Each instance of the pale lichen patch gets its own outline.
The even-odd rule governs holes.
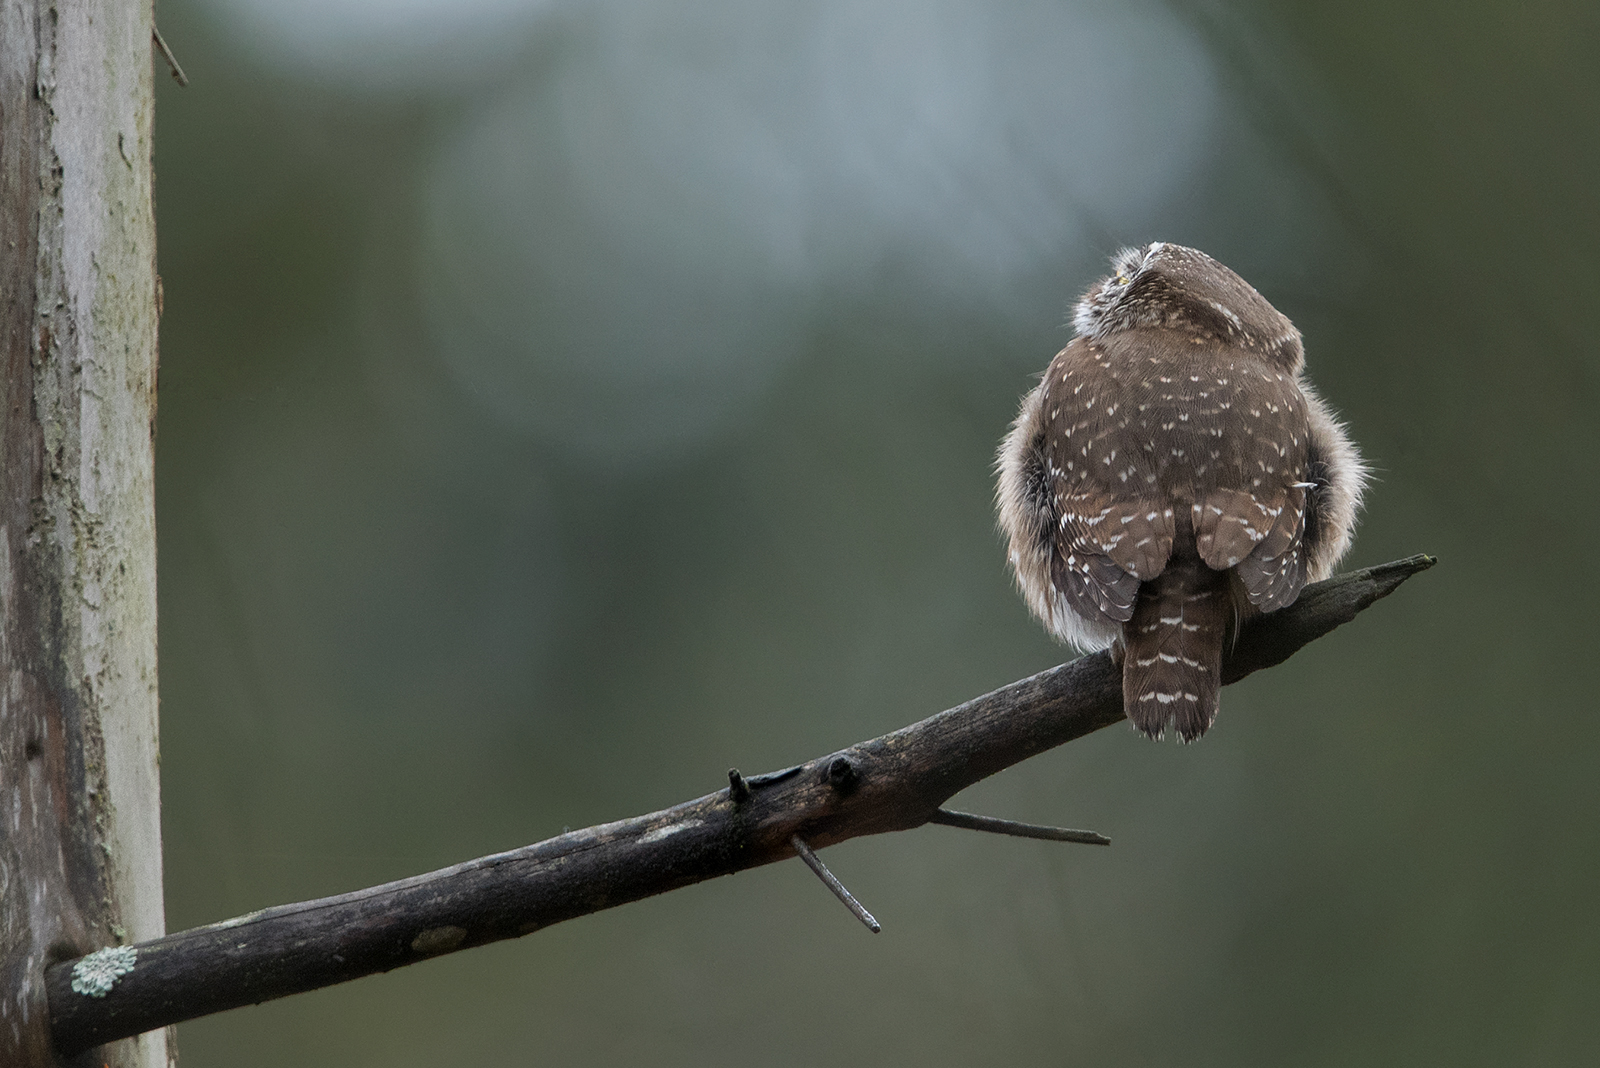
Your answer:
[[[447,925],[423,930],[410,942],[413,951],[423,955],[433,955],[448,952],[458,947],[464,940],[468,932],[459,926]]]
[[[76,993],[91,997],[104,997],[122,976],[134,970],[138,950],[130,946],[115,946],[101,949],[87,955],[73,965],[72,972],[71,989]]]
[[[699,819],[691,819],[676,823],[654,829],[641,836],[638,840],[640,844],[652,843],[701,825],[703,821]]]

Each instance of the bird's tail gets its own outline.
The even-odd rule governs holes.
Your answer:
[[[1197,555],[1192,534],[1185,538],[1180,531],[1170,560],[1160,575],[1141,585],[1132,617],[1124,626],[1123,696],[1126,714],[1139,731],[1158,739],[1170,722],[1183,742],[1196,741],[1211,725],[1217,715],[1221,657],[1231,611],[1229,573],[1212,570]]]

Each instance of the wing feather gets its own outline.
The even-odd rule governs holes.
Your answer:
[[[1306,496],[1303,486],[1262,487],[1256,493],[1231,489],[1214,489],[1193,506],[1197,548],[1206,565],[1217,570],[1235,569],[1252,605],[1270,612],[1293,602],[1306,582],[1306,556],[1302,545],[1305,526]]]
[[[1139,584],[1161,573],[1172,550],[1174,532],[1172,508],[1137,500],[1119,500],[1105,492],[1058,492],[1056,502],[1058,529],[1053,566],[1056,583],[1078,611],[1119,624],[1132,618]]]

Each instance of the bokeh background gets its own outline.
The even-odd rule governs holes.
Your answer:
[[[194,84],[159,83],[157,162],[164,319],[158,448],[166,880],[173,929],[403,876],[714,791],[728,768],[775,769],[903,724],[1062,660],[1010,589],[991,512],[991,457],[1022,392],[1066,339],[1069,304],[1120,244],[1162,239],[1202,246],[1247,276],[1305,331],[1312,375],[1379,470],[1351,566],[1431,551],[1441,565],[1290,663],[1227,690],[1216,729],[1198,746],[1153,745],[1117,727],[1008,771],[959,799],[983,813],[1100,829],[1117,843],[1097,851],[930,828],[831,848],[826,859],[886,925],[869,937],[797,862],[772,866],[392,974],[180,1026],[183,1064],[201,1066],[669,1065],[1577,1065],[1600,1061],[1600,715],[1596,714],[1597,371],[1600,8],[1591,3],[1268,3],[1245,0],[831,0],[787,5],[711,0],[161,0],[159,22]]]

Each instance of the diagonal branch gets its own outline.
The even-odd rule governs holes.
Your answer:
[[[1123,719],[1120,673],[1108,654],[1099,652],[1048,670],[896,731],[783,771],[745,778],[733,773],[730,787],[659,812],[568,833],[536,844],[360,891],[273,908],[122,949],[117,960],[86,958],[55,963],[46,972],[52,1031],[58,1051],[65,1054],[181,1021],[386,971],[440,954],[531,933],[552,924],[733,872],[793,857],[795,836],[814,849],[866,834],[915,828],[934,819],[942,803],[962,789],[1016,763]],[[1308,586],[1293,606],[1248,623],[1223,664],[1224,683],[1280,663],[1304,645],[1336,628],[1436,561],[1416,556]]]

